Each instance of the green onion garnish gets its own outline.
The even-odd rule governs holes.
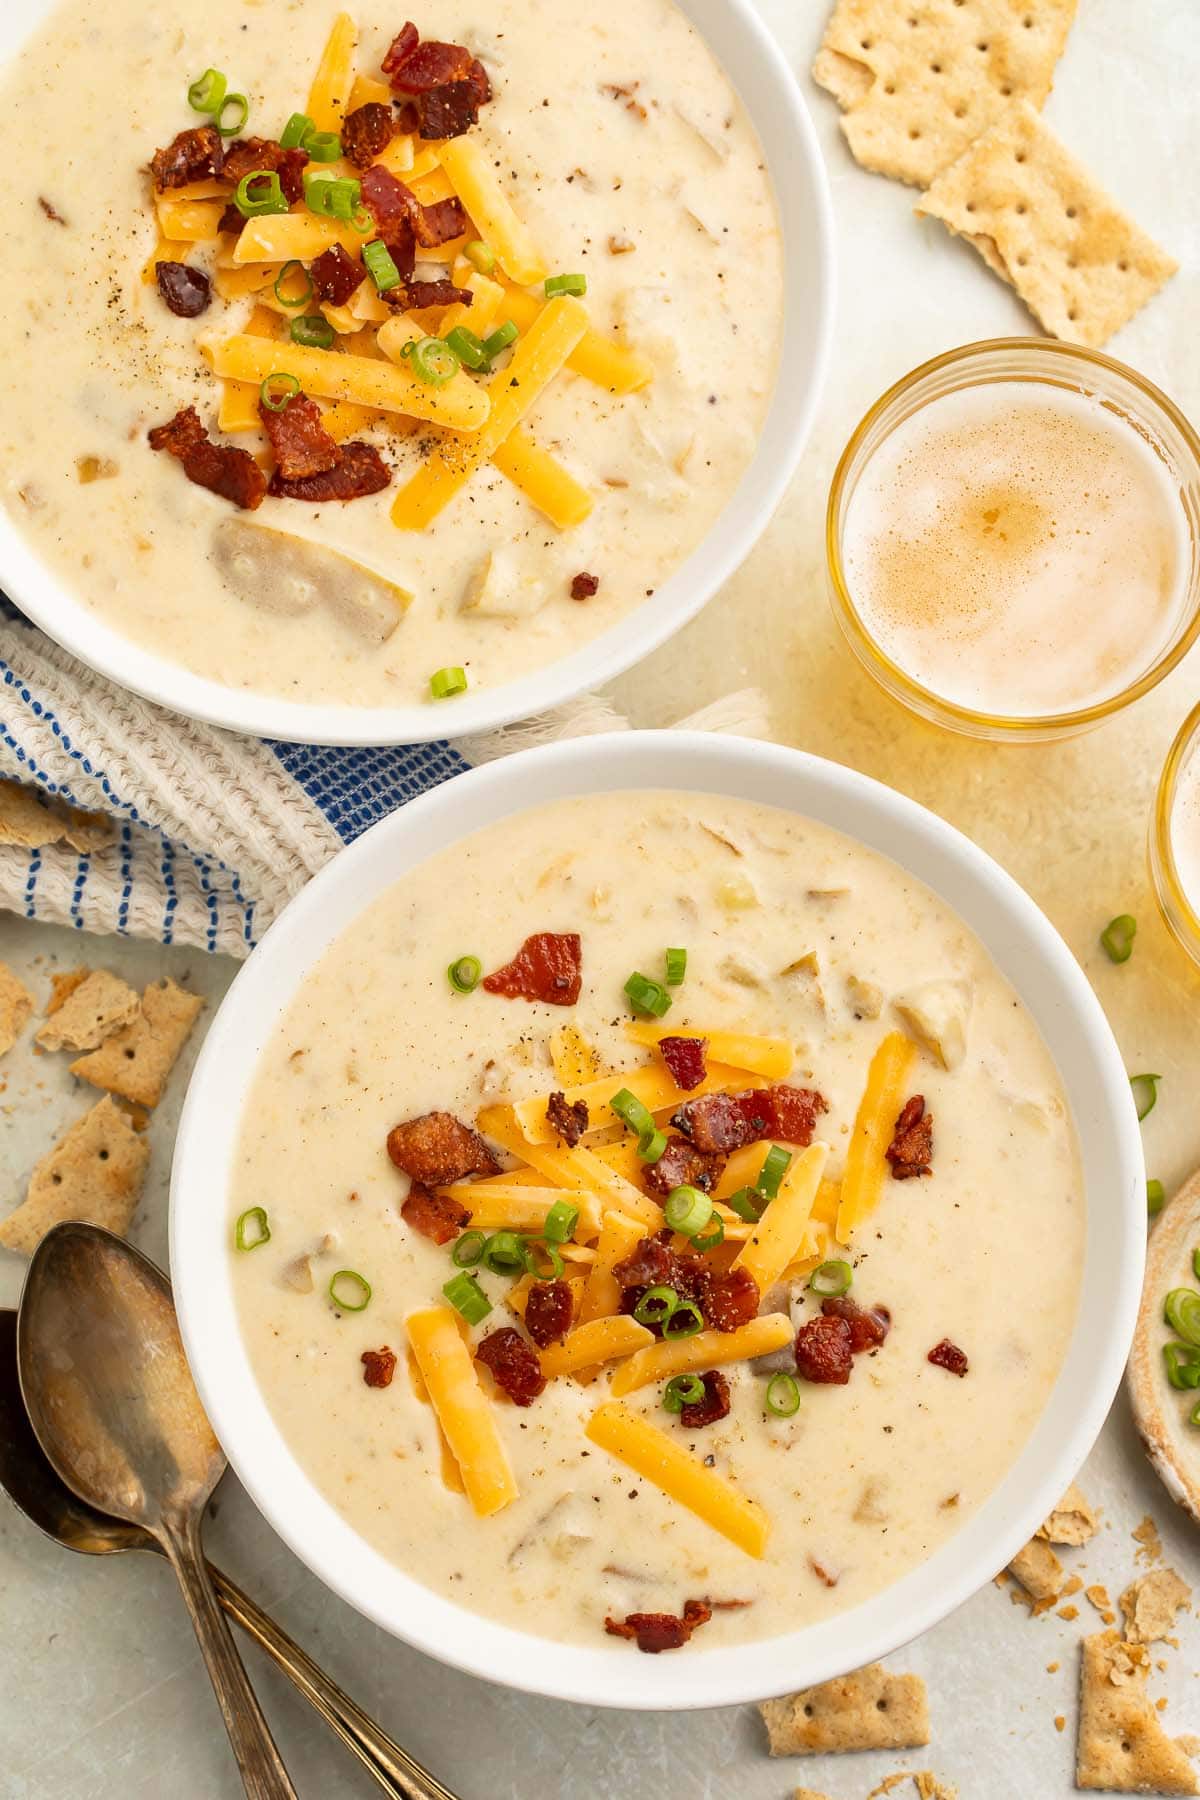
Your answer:
[[[660,1160],[667,1147],[667,1136],[661,1129],[656,1128],[639,1136],[637,1151],[638,1159],[647,1164],[653,1164]]]
[[[366,244],[363,249],[363,261],[371,276],[377,291],[383,293],[400,284],[401,280],[400,272],[385,243],[378,239]]]
[[[773,1199],[777,1196],[782,1179],[792,1160],[791,1153],[776,1145],[772,1145],[764,1161],[757,1184],[758,1191],[768,1199]]]
[[[560,295],[581,296],[587,292],[587,277],[582,273],[558,275],[546,278],[544,285],[545,297],[549,299]]]
[[[1146,1186],[1147,1212],[1149,1216],[1154,1216],[1161,1210],[1165,1199],[1165,1192],[1163,1183],[1157,1179],[1147,1179]]]
[[[190,107],[198,113],[212,114],[216,112],[224,100],[227,88],[227,79],[223,72],[210,67],[187,89],[187,100]]]
[[[636,1321],[644,1325],[664,1325],[679,1302],[679,1296],[674,1288],[666,1285],[650,1287],[637,1303],[633,1315]]]
[[[799,1409],[801,1397],[799,1385],[795,1377],[785,1372],[779,1372],[772,1376],[766,1387],[765,1404],[769,1412],[776,1416],[785,1418],[793,1416]]]
[[[693,1251],[702,1254],[714,1249],[724,1242],[725,1236],[725,1230],[723,1221],[720,1216],[714,1214],[712,1221],[712,1229],[703,1236],[692,1237],[691,1244]]]
[[[1200,1402],[1192,1408],[1189,1414],[1189,1423],[1194,1426],[1200,1426]]]
[[[680,1413],[685,1405],[695,1405],[706,1398],[705,1384],[699,1375],[691,1374],[676,1375],[668,1381],[663,1391],[662,1404],[667,1411],[676,1414]]]
[[[269,1241],[271,1234],[267,1213],[260,1205],[245,1210],[238,1218],[235,1225],[235,1245],[238,1251],[250,1251]]]
[[[674,1230],[690,1238],[704,1230],[713,1215],[713,1202],[709,1196],[696,1188],[686,1184],[674,1188],[668,1196],[664,1208],[664,1216],[667,1224]]]
[[[322,315],[306,315],[291,321],[290,334],[292,341],[302,346],[328,349],[333,345],[335,334],[332,325]]]
[[[464,254],[478,272],[488,276],[494,271],[496,263],[495,254],[487,244],[480,240],[471,240],[464,247]]]
[[[522,1241],[522,1251],[525,1271],[535,1280],[544,1282],[555,1281],[562,1277],[564,1270],[564,1261],[556,1246],[552,1243],[533,1238]],[[544,1272],[538,1261],[538,1255],[544,1255],[549,1261],[549,1272]]]
[[[226,138],[235,137],[241,132],[247,121],[249,110],[249,102],[247,96],[241,93],[226,93],[219,108],[215,111],[213,122],[219,134]],[[233,113],[227,116],[228,108],[233,108]]]
[[[471,1325],[477,1324],[491,1312],[492,1306],[480,1287],[475,1276],[464,1271],[443,1285],[442,1291],[444,1296],[460,1315]]]
[[[688,951],[684,948],[668,948],[665,952],[665,980],[668,986],[679,986],[685,979]]]
[[[847,1292],[852,1284],[853,1274],[851,1266],[844,1260],[833,1259],[822,1263],[811,1274],[808,1285],[811,1291],[823,1298],[839,1297]]]
[[[487,1239],[480,1256],[485,1269],[498,1274],[518,1274],[525,1270],[525,1252],[521,1239],[515,1231],[502,1230],[493,1234]]]
[[[483,348],[490,361],[515,342],[519,334],[517,325],[509,319],[483,340]]]
[[[480,1261],[486,1241],[486,1234],[480,1229],[470,1229],[461,1234],[452,1247],[451,1252],[451,1260],[458,1268],[472,1268]]]
[[[435,336],[427,336],[413,343],[409,358],[413,372],[421,381],[434,386],[444,386],[460,369],[459,360],[447,343]]]
[[[260,383],[260,404],[270,412],[283,412],[293,396],[301,391],[298,379],[293,375],[281,372],[274,372]]]
[[[454,696],[467,690],[468,682],[463,667],[448,666],[437,671],[430,677],[430,686],[431,694],[434,699],[442,699]]]
[[[362,1275],[356,1271],[344,1269],[334,1273],[328,1285],[328,1293],[335,1306],[345,1312],[357,1313],[365,1310],[372,1296],[371,1286]]]
[[[289,205],[283,193],[278,174],[268,170],[251,171],[239,181],[233,195],[233,202],[239,212],[246,218],[288,212]]]
[[[1177,1390],[1186,1390],[1200,1388],[1200,1352],[1195,1347],[1182,1343],[1168,1343],[1163,1346],[1163,1354],[1167,1378],[1170,1385]]]
[[[688,1338],[699,1333],[704,1327],[704,1318],[699,1306],[689,1298],[679,1298],[677,1303],[661,1326],[663,1340]]]
[[[1130,958],[1137,929],[1136,919],[1130,914],[1115,916],[1100,935],[1100,943],[1113,963],[1124,963]]]
[[[635,971],[624,984],[624,991],[635,1009],[649,1016],[662,1018],[670,1008],[672,1002],[665,986]]]
[[[727,1198],[725,1204],[743,1221],[754,1224],[760,1220],[764,1207],[763,1197],[753,1188],[743,1187]]]
[[[315,129],[313,120],[305,113],[295,112],[289,118],[282,131],[278,140],[282,148],[291,149],[300,147],[308,134]]]
[[[316,174],[306,171],[303,178],[305,202],[310,211],[318,215],[350,222],[361,205],[361,184],[359,179]]]
[[[273,291],[277,300],[283,305],[294,310],[303,307],[312,297],[314,290],[311,278],[298,260],[292,259],[284,263],[273,285]],[[303,280],[304,286],[303,292],[295,296],[283,293],[283,285],[298,271]]]
[[[1200,1292],[1186,1288],[1175,1288],[1168,1293],[1163,1304],[1163,1318],[1177,1336],[1190,1345],[1200,1348]]]
[[[486,370],[489,366],[489,360],[481,339],[466,327],[458,326],[447,334],[445,341],[461,363],[472,370]]]
[[[1194,1274],[1200,1279],[1200,1248],[1193,1250],[1192,1265]]]
[[[543,1228],[543,1235],[548,1244],[561,1244],[570,1241],[578,1223],[580,1208],[562,1199],[554,1203],[547,1213]]]
[[[300,144],[313,162],[330,163],[339,159],[342,153],[342,147],[339,135],[335,132],[308,129]]]
[[[628,1128],[640,1137],[651,1134],[656,1130],[653,1117],[642,1101],[629,1090],[622,1088],[610,1100],[610,1107]]]
[[[482,974],[482,963],[478,957],[469,955],[460,957],[447,967],[447,978],[453,990],[462,995],[470,994],[478,984]]]
[[[1157,1084],[1162,1078],[1159,1074],[1149,1073],[1139,1073],[1129,1078],[1139,1122],[1145,1119],[1154,1108],[1157,1100]]]

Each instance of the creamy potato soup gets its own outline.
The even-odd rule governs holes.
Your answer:
[[[475,1611],[537,1634],[629,1653],[767,1638],[852,1607],[928,1558],[990,1494],[1021,1450],[1057,1376],[1075,1320],[1086,1204],[1075,1133],[1056,1069],[1028,1012],[962,921],[910,874],[831,829],[771,808],[704,794],[625,792],[555,803],[505,820],[422,864],[364,912],[308,975],[270,1042],[246,1104],[228,1222],[237,1309],[249,1355],[280,1430],[312,1480],[363,1537],[421,1582]]]
[[[497,685],[569,653],[645,602],[709,530],[745,472],[770,400],[782,314],[781,245],[772,191],[755,134],[727,78],[685,16],[666,0],[633,0],[551,16],[531,0],[449,0],[400,12],[339,14],[334,0],[210,0],[201,10],[110,0],[67,0],[15,61],[2,88],[0,152],[16,168],[38,143],[37,176],[7,237],[11,279],[22,295],[20,333],[0,372],[5,504],[36,549],[92,610],[138,643],[228,686],[292,699],[380,707]]]

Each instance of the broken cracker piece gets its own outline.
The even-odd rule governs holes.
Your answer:
[[[71,1074],[133,1102],[153,1109],[161,1098],[165,1083],[205,1002],[166,978],[145,988],[139,1010],[130,1024],[105,1041],[100,1047],[70,1064]]]
[[[20,980],[6,964],[0,962],[0,1056],[4,1055],[14,1044],[32,1014],[34,1005],[33,997]]]
[[[108,1095],[68,1130],[32,1171],[25,1199],[0,1225],[0,1245],[31,1255],[50,1228],[65,1219],[89,1221],[122,1235],[127,1230],[141,1190],[149,1158],[149,1147]]]
[[[1126,1620],[1125,1636],[1129,1642],[1144,1645],[1166,1639],[1174,1626],[1177,1612],[1191,1601],[1191,1588],[1171,1567],[1161,1567],[1135,1579],[1119,1597],[1119,1604]]]
[[[1134,1552],[1136,1561],[1150,1565],[1159,1562],[1163,1553],[1163,1547],[1156,1523],[1150,1514],[1146,1514],[1130,1534],[1140,1547]]]
[[[1079,1789],[1195,1796],[1198,1792],[1194,1771],[1181,1746],[1166,1735],[1144,1691],[1150,1661],[1142,1647],[1124,1644],[1116,1631],[1105,1631],[1083,1639],[1076,1779]]]
[[[967,7],[959,0],[837,0],[813,66],[814,79],[834,96],[845,115],[839,123],[853,155],[863,167],[925,188],[1018,98],[1040,106],[1046,97],[1075,12],[1076,0],[975,0]]]
[[[929,1716],[925,1683],[916,1675],[892,1675],[879,1664],[873,1664],[845,1676],[762,1704],[759,1709],[767,1729],[771,1756],[800,1755],[873,1749],[908,1749],[929,1743]]]
[[[957,1800],[957,1789],[943,1783],[930,1770],[912,1772],[902,1771],[886,1777],[867,1795],[866,1800],[880,1800],[910,1782],[915,1800]]]
[[[58,1012],[71,996],[87,979],[92,972],[86,965],[73,970],[50,975],[51,993],[45,1008],[46,1017],[51,1017]]]
[[[1134,315],[1176,271],[1178,264],[1123,213],[1027,103],[1013,106],[934,181],[914,210],[942,221],[950,230],[971,242],[991,268],[1012,286],[1046,330],[1067,342],[1099,348]]]
[[[1099,1528],[1098,1516],[1077,1485],[1072,1483],[1058,1504],[1035,1534],[1036,1538],[1061,1546],[1079,1546],[1088,1541]]]
[[[793,1800],[830,1800],[829,1796],[807,1787],[794,1789]]]
[[[59,1003],[36,1034],[36,1043],[51,1052],[62,1050],[83,1051],[95,1049],[108,1038],[131,1023],[140,1009],[139,995],[125,981],[105,970],[96,970],[86,974]]]
[[[1062,1563],[1048,1544],[1034,1537],[1013,1559],[1008,1566],[1009,1571],[1034,1601],[1052,1604],[1060,1595],[1066,1575]]]
[[[87,812],[43,795],[39,791],[9,779],[0,781],[0,846],[39,849],[55,843],[63,843],[83,855],[108,845],[115,833],[115,822],[103,813]]]

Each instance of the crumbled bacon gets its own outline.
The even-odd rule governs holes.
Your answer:
[[[299,148],[286,149],[275,140],[256,138],[234,141],[226,150],[222,176],[236,185],[248,175],[265,172],[278,174],[281,189],[289,204],[293,204],[303,197],[303,174],[309,160],[307,152]]]
[[[343,306],[364,280],[364,267],[352,259],[341,244],[335,244],[315,258],[308,269],[315,298],[337,306]]]
[[[52,202],[43,195],[38,195],[38,204],[46,218],[61,225],[67,224],[65,218]]]
[[[397,1357],[387,1346],[377,1351],[364,1351],[360,1357],[364,1367],[363,1380],[368,1387],[382,1389],[390,1385],[395,1370]]]
[[[315,503],[330,501],[346,502],[379,492],[390,484],[391,472],[376,448],[362,440],[351,440],[338,447],[338,460],[327,470],[307,476],[292,478],[284,476],[278,468],[273,475],[268,490],[271,495]]]
[[[694,1630],[711,1618],[712,1609],[707,1602],[689,1599],[685,1604],[682,1617],[664,1613],[632,1613],[623,1620],[605,1617],[605,1629],[608,1634],[635,1641],[639,1650],[650,1655],[681,1647],[687,1643]]]
[[[969,1363],[965,1353],[949,1339],[944,1338],[927,1354],[927,1361],[959,1377],[964,1377],[968,1371]]]
[[[447,1185],[471,1176],[496,1174],[499,1168],[487,1146],[476,1131],[446,1111],[433,1111],[395,1125],[387,1136],[387,1153],[392,1163],[415,1181],[427,1186]]]
[[[323,473],[337,466],[341,453],[338,445],[323,426],[321,410],[311,398],[302,393],[294,393],[277,409],[266,405],[260,399],[259,410],[262,423],[276,458],[276,474],[290,482]]]
[[[182,131],[164,148],[155,151],[150,165],[155,185],[159,191],[221,176],[223,172],[224,152],[221,136],[213,125],[206,125]]]
[[[460,135],[477,121],[479,108],[491,99],[491,86],[483,65],[465,47],[431,40],[421,43],[415,27],[409,22],[403,27],[383,59],[383,69],[394,92],[407,98],[398,122],[401,130],[418,132],[426,140]]]
[[[419,1182],[414,1181],[401,1208],[401,1216],[411,1228],[438,1245],[442,1245],[457,1237],[469,1221],[470,1210],[447,1196],[435,1193]]]
[[[594,596],[600,584],[598,576],[585,572],[579,572],[572,578],[570,586],[570,597],[576,601],[584,601]]]
[[[931,1175],[933,1114],[927,1112],[923,1095],[916,1094],[906,1102],[896,1121],[893,1137],[885,1152],[894,1180]]]
[[[672,1036],[659,1039],[658,1049],[677,1086],[688,1092],[700,1085],[707,1073],[707,1039],[691,1037]]]
[[[194,408],[189,407],[180,411],[166,424],[151,429],[147,435],[153,450],[165,450],[180,461],[189,480],[218,494],[244,509],[254,510],[262,503],[267,487],[266,478],[254,458],[242,449],[212,443]]]
[[[537,1355],[514,1327],[503,1327],[489,1333],[476,1347],[474,1354],[491,1372],[497,1384],[517,1406],[528,1407],[543,1391],[546,1384]]]
[[[239,235],[246,223],[246,218],[232,202],[225,206],[218,222],[218,233],[223,234]]]
[[[394,235],[407,225],[417,244],[433,247],[462,234],[466,227],[466,215],[459,201],[455,198],[424,206],[407,186],[382,164],[374,164],[366,170],[361,181],[362,200],[375,222],[380,237],[390,245]]]
[[[155,264],[155,274],[159,293],[169,310],[177,317],[196,318],[207,309],[211,298],[211,282],[204,272],[185,263],[174,261],[161,261]]]
[[[795,1342],[795,1358],[798,1373],[810,1383],[843,1385],[849,1382],[853,1362],[852,1337],[849,1325],[843,1319],[822,1314],[806,1322],[798,1331]]]
[[[472,291],[458,287],[446,278],[427,281],[408,280],[405,284],[386,290],[380,297],[394,310],[403,312],[457,304],[470,305],[473,300]]]
[[[463,235],[467,226],[467,215],[461,201],[456,195],[431,203],[419,203],[419,210],[414,222],[418,243],[425,247],[434,247]]]
[[[717,1185],[728,1158],[722,1153],[704,1153],[682,1136],[670,1136],[663,1154],[657,1162],[646,1167],[643,1178],[646,1189],[665,1198],[677,1185],[692,1185],[708,1193]]]
[[[671,1231],[644,1238],[627,1257],[616,1263],[612,1272],[622,1290],[621,1311],[631,1314],[649,1287],[667,1286],[699,1305],[707,1326],[723,1332],[735,1330],[757,1315],[760,1299],[758,1286],[747,1270],[737,1269],[717,1274],[702,1257],[670,1249]],[[658,1325],[648,1326],[657,1335],[661,1335]]]
[[[669,1246],[669,1233],[644,1237],[628,1255],[613,1266],[612,1274],[622,1289],[645,1288],[657,1285],[673,1285],[679,1259]]]
[[[549,1282],[535,1282],[528,1292],[524,1320],[526,1328],[538,1348],[545,1348],[564,1337],[572,1323],[574,1300],[570,1284],[563,1279]]]
[[[562,1090],[550,1094],[546,1110],[547,1120],[557,1136],[571,1148],[575,1147],[589,1127],[589,1112],[587,1102],[582,1099],[569,1105]]]
[[[736,1330],[757,1316],[760,1302],[760,1293],[754,1277],[745,1268],[734,1268],[722,1274],[709,1275],[700,1302],[707,1324],[721,1332],[730,1332]]]
[[[728,1094],[712,1094],[684,1104],[673,1116],[671,1123],[688,1137],[697,1149],[706,1153],[719,1153],[724,1155],[753,1141],[756,1135],[744,1115],[736,1097]]]
[[[827,1110],[827,1103],[817,1091],[781,1085],[774,1088],[750,1090],[739,1095],[711,1094],[685,1103],[673,1116],[671,1123],[691,1139],[699,1150],[728,1153],[758,1140],[771,1139],[804,1147],[810,1143],[817,1115]]]
[[[377,102],[368,102],[347,114],[342,123],[340,134],[344,155],[358,168],[364,170],[378,157],[391,141],[396,132],[395,114],[390,106]]]
[[[885,1340],[891,1328],[891,1315],[887,1308],[881,1306],[865,1309],[846,1296],[826,1298],[822,1303],[822,1315],[844,1319],[851,1333],[851,1349],[854,1354],[879,1347]]]
[[[390,78],[393,72],[398,71],[411,56],[416,49],[419,42],[419,33],[416,25],[410,21],[405,23],[389,47],[382,60],[381,68],[384,74]]]
[[[576,933],[540,932],[527,937],[513,960],[483,979],[482,986],[489,993],[565,1006],[577,1004],[581,989],[582,957],[581,937]]]
[[[724,1419],[730,1412],[730,1392],[728,1378],[719,1370],[714,1369],[703,1372],[700,1376],[705,1391],[703,1400],[683,1404],[679,1417],[682,1424],[689,1429],[699,1429]]]

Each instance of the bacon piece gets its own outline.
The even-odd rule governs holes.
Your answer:
[[[211,282],[205,273],[185,263],[173,261],[162,261],[155,264],[155,274],[159,293],[167,307],[175,316],[187,318],[197,317],[207,309],[211,298]]]
[[[376,448],[362,440],[351,440],[339,446],[338,458],[332,467],[322,472],[295,478],[285,477],[278,468],[273,475],[268,490],[271,495],[315,503],[334,501],[346,502],[378,492],[390,485],[391,472]]]
[[[677,1086],[688,1092],[700,1085],[707,1073],[707,1039],[692,1037],[673,1036],[660,1039],[657,1047]]]
[[[304,393],[294,393],[281,408],[273,409],[259,400],[260,417],[276,458],[278,475],[290,481],[323,473],[337,466],[341,453],[338,445],[324,428],[320,407]]]
[[[676,1111],[670,1122],[702,1152],[726,1154],[753,1141],[757,1135],[735,1096],[717,1093],[687,1102]]]
[[[480,102],[472,83],[468,81],[455,81],[431,89],[418,97],[416,103],[418,136],[423,140],[441,140],[465,134],[478,120]]]
[[[496,1174],[499,1166],[480,1135],[449,1112],[432,1111],[396,1125],[388,1134],[386,1146],[390,1160],[414,1181],[426,1186],[448,1185],[470,1176]]]
[[[657,1162],[646,1167],[643,1178],[647,1190],[663,1198],[676,1187],[687,1184],[709,1193],[716,1185],[728,1160],[723,1152],[701,1152],[683,1136],[668,1137],[666,1148]]]
[[[966,1354],[949,1339],[944,1338],[927,1354],[927,1361],[961,1378],[968,1372],[969,1363]]]
[[[417,26],[409,20],[403,26],[389,47],[382,60],[382,71],[389,79],[393,73],[400,70],[416,49],[419,42],[419,32]]]
[[[378,102],[368,102],[345,116],[340,133],[344,155],[358,168],[364,170],[380,155],[396,134],[397,125],[394,112],[389,106]]]
[[[206,125],[181,131],[167,147],[155,150],[150,166],[156,188],[160,191],[189,184],[195,181],[220,177],[223,173],[224,151],[221,137],[214,126]]]
[[[291,205],[303,196],[303,173],[309,162],[308,153],[300,148],[286,149],[275,140],[254,137],[236,141],[227,148],[222,175],[236,185],[247,175],[262,172],[278,173],[282,193]]]
[[[391,288],[379,296],[394,310],[405,312],[436,306],[445,306],[458,303],[470,306],[474,296],[470,290],[459,288],[446,278],[429,281],[409,281],[404,285]]]
[[[377,1351],[364,1351],[360,1359],[364,1366],[363,1378],[366,1385],[371,1388],[382,1389],[389,1386],[393,1377],[397,1359],[395,1354],[386,1346]]]
[[[439,201],[427,204],[419,203],[419,212],[414,221],[418,242],[424,247],[433,247],[449,241],[464,234],[467,227],[467,215],[461,201],[457,196],[451,196]]]
[[[308,269],[315,298],[339,306],[344,305],[361,284],[365,276],[364,268],[352,259],[340,244],[335,244],[315,258]]]
[[[225,207],[218,222],[218,231],[223,234],[228,233],[238,236],[247,222],[245,217],[233,203],[229,203]]]
[[[578,933],[540,932],[527,937],[513,960],[483,979],[482,986],[488,993],[564,1006],[577,1004],[581,989],[582,956],[581,939]]]
[[[458,1235],[469,1222],[470,1210],[448,1196],[435,1193],[415,1180],[401,1208],[401,1216],[412,1229],[436,1244],[443,1245]]]
[[[410,228],[416,243],[431,248],[462,234],[466,230],[467,218],[460,201],[454,196],[425,207],[410,188],[382,164],[369,166],[362,177],[361,188],[363,201],[376,223],[380,237],[390,244],[393,234],[406,224]]]
[[[587,1102],[583,1100],[568,1104],[562,1091],[555,1091],[549,1098],[546,1110],[547,1120],[558,1137],[570,1147],[575,1147],[588,1128],[589,1114]]]
[[[722,1332],[733,1332],[757,1316],[760,1302],[760,1293],[755,1279],[746,1269],[734,1268],[725,1273],[714,1275],[706,1271],[707,1280],[700,1301],[707,1325]]]
[[[810,1383],[843,1385],[849,1382],[853,1358],[851,1329],[844,1319],[822,1314],[806,1322],[798,1331],[795,1342],[795,1357],[798,1373]]]
[[[931,1174],[933,1114],[927,1112],[923,1095],[916,1094],[907,1101],[897,1118],[892,1140],[885,1152],[894,1179],[902,1180]]]
[[[842,1296],[827,1298],[822,1303],[822,1314],[827,1317],[836,1317],[845,1321],[851,1333],[851,1349],[854,1354],[877,1348],[884,1342],[891,1328],[891,1315],[886,1307],[863,1308],[850,1298]]]
[[[623,1289],[644,1288],[657,1285],[675,1285],[674,1277],[679,1259],[669,1248],[669,1233],[644,1237],[626,1257],[617,1262],[612,1269],[613,1276]]]
[[[613,1274],[622,1290],[621,1311],[631,1314],[649,1287],[670,1286],[680,1295],[697,1302],[707,1325],[720,1331],[732,1331],[757,1315],[760,1299],[758,1287],[750,1273],[740,1269],[716,1274],[701,1256],[671,1250],[672,1231],[668,1229],[643,1239],[628,1256],[614,1265]],[[661,1335],[658,1325],[648,1326],[657,1335]]]
[[[535,1282],[529,1290],[524,1317],[525,1326],[535,1344],[543,1349],[564,1337],[572,1322],[574,1303],[571,1287],[566,1280],[555,1280],[550,1282]]]
[[[608,1634],[635,1641],[640,1652],[651,1654],[679,1648],[688,1642],[694,1630],[711,1618],[712,1610],[708,1603],[698,1600],[687,1600],[682,1617],[665,1613],[632,1613],[621,1621],[606,1616],[605,1629]]]
[[[412,96],[427,92],[445,84],[468,79],[474,58],[472,53],[463,46],[432,40],[412,44],[402,56],[395,55],[401,38],[397,38],[386,55],[382,66],[393,91]]]
[[[684,1404],[679,1415],[682,1424],[689,1429],[698,1429],[717,1422],[730,1413],[730,1392],[728,1380],[720,1370],[713,1369],[701,1373],[700,1378],[704,1385],[705,1392],[703,1400]]]
[[[783,1084],[774,1088],[750,1090],[739,1095],[711,1094],[686,1103],[673,1115],[672,1124],[690,1138],[699,1150],[730,1152],[752,1142],[768,1138],[805,1147],[811,1142],[816,1117],[828,1108],[820,1093]]]
[[[570,586],[570,597],[576,601],[584,601],[594,596],[600,584],[598,576],[585,572],[579,572],[572,579]]]
[[[212,444],[194,408],[189,407],[180,411],[166,424],[151,429],[147,435],[153,450],[165,450],[180,461],[189,480],[218,494],[243,509],[254,510],[261,504],[267,488],[266,478],[253,457],[237,447]]]
[[[543,1391],[546,1384],[537,1355],[514,1327],[503,1327],[489,1333],[475,1348],[475,1357],[489,1368],[497,1384],[517,1406],[528,1407]]]

